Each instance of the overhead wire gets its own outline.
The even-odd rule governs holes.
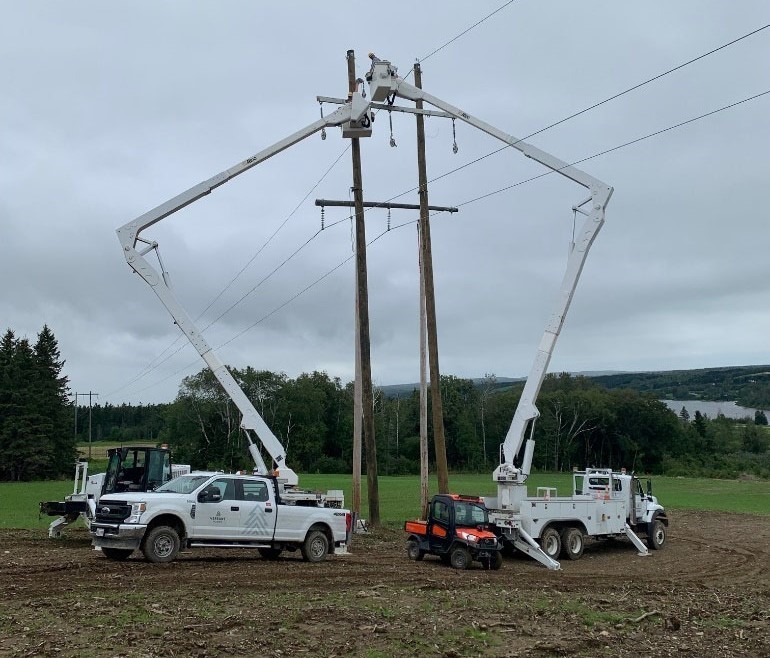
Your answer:
[[[324,180],[349,150],[351,145],[349,143],[305,195],[278,227],[267,239],[258,250],[228,283],[196,317],[196,323],[234,283],[246,270],[283,228],[310,196]],[[161,358],[165,353],[173,348],[183,338],[181,333],[136,375],[127,382],[107,394],[105,399],[133,384],[152,372],[186,347],[186,342],[174,351],[169,353],[165,358]],[[257,288],[268,278],[278,270],[298,252],[294,253],[256,286],[251,292]],[[233,308],[231,307],[216,319],[218,320]],[[317,232],[310,240],[314,239],[321,232]],[[211,326],[212,322],[201,331],[204,331]],[[300,249],[307,245],[307,241]]]
[[[561,169],[579,164],[611,153],[714,115],[770,94],[770,89],[664,128],[574,161],[559,169],[551,170],[457,204],[457,207],[463,207],[495,195],[532,182],[558,172]],[[265,315],[214,349],[218,349],[227,345],[257,326],[320,283],[353,259],[354,254],[352,254]],[[391,226],[366,243],[370,246],[385,235],[396,230],[417,223],[415,219]],[[197,359],[182,368],[138,391],[142,392],[162,383],[199,363]],[[348,220],[348,216],[329,225],[334,226]],[[436,211],[433,215],[440,214]]]
[[[564,123],[636,90],[759,33],[770,27],[770,23],[764,25],[651,77],[535,131],[517,140],[512,144],[507,144],[477,158],[436,176],[427,182],[431,183],[438,181],[486,159],[532,137]],[[348,150],[348,146],[272,235],[260,249],[200,314],[199,319],[218,300],[275,236],[322,181]],[[423,57],[420,61],[424,61],[436,54],[514,2],[516,0],[510,0],[492,12]],[[208,328],[236,306],[261,285],[261,281],[257,286],[231,306],[205,328]],[[166,361],[168,357],[152,367],[148,367],[133,380],[115,391],[121,390],[135,381],[141,378]],[[385,203],[397,199],[418,189],[418,187],[413,187],[387,199]],[[493,192],[488,197],[521,184],[521,182]],[[550,171],[527,180],[535,180],[551,173]],[[182,337],[177,337],[172,345],[163,352],[169,349]],[[639,140],[646,139],[654,135],[648,135]],[[733,105],[714,111],[721,111]],[[670,130],[678,126],[673,126],[665,130]],[[745,99],[737,104],[751,100]]]

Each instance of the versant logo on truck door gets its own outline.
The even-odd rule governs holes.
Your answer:
[[[221,524],[227,521],[227,517],[222,515],[218,510],[216,514],[217,515],[211,516],[209,517],[211,521],[215,524]]]

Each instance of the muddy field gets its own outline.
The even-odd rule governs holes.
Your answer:
[[[373,658],[388,656],[694,656],[770,656],[770,517],[688,512],[674,512],[667,546],[647,558],[641,558],[626,540],[590,544],[580,562],[563,562],[561,572],[550,572],[531,560],[510,558],[498,572],[473,569],[460,573],[428,556],[421,564],[405,559],[402,533],[391,528],[355,538],[352,554],[311,565],[290,554],[276,562],[262,560],[256,552],[216,550],[188,552],[170,565],[151,565],[137,555],[122,563],[110,562],[91,549],[85,529],[70,529],[65,540],[48,540],[42,531],[2,531],[2,559],[0,563],[0,656],[359,656]]]

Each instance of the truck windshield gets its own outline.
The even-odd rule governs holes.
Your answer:
[[[455,523],[457,526],[474,527],[479,525],[488,523],[488,516],[486,508],[480,505],[461,501],[455,502]]]
[[[156,489],[155,492],[163,492],[189,494],[210,478],[210,475],[183,475],[169,481]]]

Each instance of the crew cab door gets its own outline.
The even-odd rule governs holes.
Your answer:
[[[242,502],[238,498],[235,478],[223,476],[211,481],[198,492],[195,515],[194,538],[209,539],[237,539],[241,534],[241,508]]]
[[[277,512],[272,482],[260,479],[246,479],[238,481],[241,504],[241,537],[253,541],[269,541],[273,539],[276,522]]]

